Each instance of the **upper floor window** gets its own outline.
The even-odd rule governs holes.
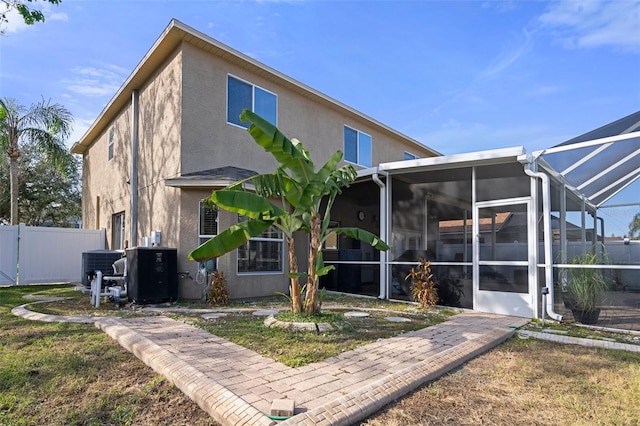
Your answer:
[[[114,135],[115,133],[114,128],[111,128],[108,133],[108,160],[109,160],[113,159],[114,155]]]
[[[273,93],[254,85],[228,75],[228,94],[227,117],[227,122],[248,128],[250,124],[241,122],[239,117],[243,109],[247,109],[257,114],[274,125],[277,125],[277,96]]]
[[[372,140],[371,136],[367,134],[349,127],[345,125],[344,130],[344,159],[349,162],[357,164],[366,167],[372,167]]]
[[[419,158],[418,156],[411,153],[405,151],[404,154],[404,160],[410,160]]]

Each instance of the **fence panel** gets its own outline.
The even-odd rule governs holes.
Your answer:
[[[81,280],[82,268],[82,252],[91,250],[104,248],[105,238],[104,230],[88,230],[64,228],[30,227],[20,224],[19,284],[58,282],[77,282]]]
[[[17,278],[18,239],[18,226],[0,226],[0,285],[12,284],[16,284]]]

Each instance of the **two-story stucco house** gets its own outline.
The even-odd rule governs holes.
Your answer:
[[[108,248],[117,249],[141,245],[150,235],[161,235],[160,245],[178,248],[178,271],[189,271],[193,278],[200,265],[187,260],[188,253],[206,239],[238,221],[238,215],[206,208],[200,201],[213,191],[254,173],[271,172],[277,164],[252,139],[239,119],[242,108],[249,108],[274,123],[288,136],[301,140],[316,163],[322,163],[337,150],[345,151],[344,161],[361,170],[386,162],[437,156],[435,151],[363,114],[247,56],[176,20],[172,20],[149,51],[81,139],[72,147],[72,152],[83,156],[83,227],[88,228],[107,228]],[[249,244],[218,259],[216,267],[225,273],[232,298],[260,296],[287,291],[287,266],[283,237],[276,232],[269,232]],[[336,221],[353,221],[374,232],[379,230],[376,218],[379,206],[375,184],[369,182],[373,191],[355,191],[352,207],[347,200],[335,217]],[[194,279],[184,276],[180,281],[180,297],[201,298],[202,288]],[[375,253],[368,253],[366,261],[380,257]],[[372,193],[373,200],[365,200]]]

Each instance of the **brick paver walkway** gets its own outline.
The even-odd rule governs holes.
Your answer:
[[[96,325],[160,374],[165,376],[223,425],[266,425],[275,423],[267,416],[273,399],[293,399],[296,404],[296,416],[278,424],[347,425],[367,417],[388,403],[426,382],[434,379],[502,342],[513,334],[516,328],[526,324],[526,319],[471,312],[465,312],[450,318],[444,323],[392,338],[381,340],[311,365],[299,368],[292,368],[187,324],[163,316],[131,319],[107,318],[96,319]]]
[[[32,302],[13,308],[11,313],[28,319],[50,322],[94,323],[149,366],[166,377],[223,425],[274,425],[274,421],[266,415],[274,399],[294,399],[297,414],[278,425],[349,425],[365,418],[389,403],[424,383],[435,379],[467,361],[499,344],[528,322],[526,319],[466,311],[450,318],[444,323],[389,339],[384,339],[311,365],[300,368],[292,368],[189,325],[163,316],[125,319],[111,317],[59,316],[33,312],[27,309],[28,305],[57,299],[31,296]],[[533,331],[521,330],[520,335],[566,343],[640,352],[639,345],[587,339]]]

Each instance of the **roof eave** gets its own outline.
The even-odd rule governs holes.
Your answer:
[[[491,150],[434,157],[422,158],[384,163],[379,165],[378,170],[382,172],[393,173],[415,172],[442,167],[450,168],[485,164],[494,164],[498,162],[502,162],[517,161],[518,157],[526,154],[525,148],[521,147],[515,147]]]
[[[230,55],[252,68],[254,72],[259,71],[307,96],[341,110],[375,125],[380,129],[403,139],[417,147],[425,149],[435,156],[442,155],[418,141],[393,129],[370,117],[318,91],[295,80],[216,40],[173,18],[150,49],[79,141],[73,145],[71,152],[79,154],[84,152],[112,120],[115,115],[130,102],[130,94],[133,89],[141,87],[149,77],[161,64],[169,53],[178,47],[183,40],[210,51]]]

